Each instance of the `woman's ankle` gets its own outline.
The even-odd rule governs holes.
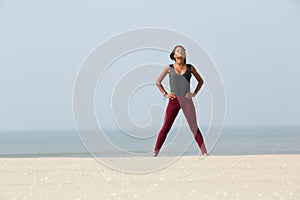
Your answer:
[[[153,157],[156,157],[158,155],[159,151],[160,150],[155,150],[153,154]]]

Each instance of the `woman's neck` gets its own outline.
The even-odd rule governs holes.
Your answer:
[[[184,66],[185,65],[184,60],[180,59],[176,60],[176,65],[180,66]]]

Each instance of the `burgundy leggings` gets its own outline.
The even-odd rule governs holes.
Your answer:
[[[194,137],[198,145],[201,150],[202,154],[207,153],[205,145],[203,141],[203,138],[201,133],[198,127],[197,122],[195,108],[192,99],[189,99],[184,96],[177,96],[174,98],[169,100],[165,116],[163,125],[158,135],[154,151],[157,153],[159,152],[176,117],[181,107],[186,118],[190,128],[194,135]]]

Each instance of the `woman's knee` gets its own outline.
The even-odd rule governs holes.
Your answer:
[[[190,127],[190,129],[195,135],[198,131],[198,127]]]

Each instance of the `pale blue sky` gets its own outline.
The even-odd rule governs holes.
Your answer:
[[[141,0],[127,1],[31,1],[1,0],[0,5],[0,52],[1,56],[0,63],[1,70],[0,77],[1,100],[0,109],[1,130],[73,129],[75,126],[72,113],[72,95],[73,85],[78,69],[91,50],[100,43],[114,35],[129,30],[142,27],[159,27],[175,30],[185,34],[194,39],[204,47],[217,65],[224,82],[227,96],[227,112],[225,126],[247,126],[300,125],[300,77],[300,3],[296,0],[262,0],[240,1],[236,0],[222,1],[174,1],[145,1]]]

